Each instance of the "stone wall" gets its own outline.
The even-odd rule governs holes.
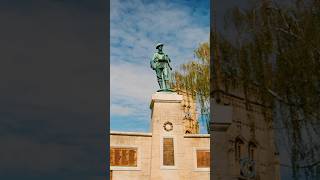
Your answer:
[[[209,150],[210,152],[210,135],[208,134],[193,134],[191,135],[185,135],[184,138],[184,148],[185,146],[184,154],[184,158],[180,160],[184,162],[183,163],[182,169],[184,169],[183,175],[184,174],[185,176],[184,180],[193,180],[191,179],[200,180],[209,180],[210,178],[210,168],[197,168],[196,155],[196,150]]]
[[[112,170],[112,176],[113,180],[146,180],[150,180],[150,173],[151,151],[151,133],[118,132],[111,132],[110,135],[110,147],[134,147],[138,149],[137,158],[137,168],[127,167],[110,167],[110,170]]]
[[[110,147],[138,147],[138,155],[137,159],[138,163],[138,168],[126,167],[110,167],[112,174],[112,180],[124,180],[128,179],[133,180],[151,180],[149,179],[160,180],[172,179],[179,180],[190,180],[194,179],[201,180],[210,180],[210,168],[197,168],[196,150],[210,150],[210,138],[209,134],[197,134],[183,135],[181,140],[182,140],[179,144],[182,150],[179,154],[175,153],[175,161],[176,165],[173,169],[161,167],[160,161],[160,157],[152,157],[159,160],[157,164],[159,165],[158,168],[150,166],[151,160],[151,155],[154,150],[160,149],[160,142],[158,147],[151,147],[151,141],[152,137],[151,133],[146,133],[114,132],[114,131],[110,133]],[[158,173],[151,175],[151,172]],[[150,169],[153,168],[153,171]]]
[[[221,180],[245,178],[241,173],[241,164],[239,159],[237,159],[237,151],[240,151],[240,159],[246,158],[250,158],[250,153],[249,146],[254,146],[252,156],[255,163],[255,175],[253,179],[262,180],[267,180],[271,179],[275,180],[279,180],[279,167],[277,151],[275,144],[273,135],[274,135],[272,123],[272,109],[266,105],[261,103],[261,101],[255,97],[253,92],[248,93],[249,100],[244,97],[244,94],[238,93],[221,93],[220,95],[221,101],[217,104],[215,100],[211,101],[213,116],[213,120],[211,126],[211,134],[215,139],[212,144],[213,165],[212,174],[213,178]],[[240,142],[240,148],[236,147],[238,142]]]

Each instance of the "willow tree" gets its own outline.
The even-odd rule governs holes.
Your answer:
[[[242,85],[250,84],[258,87],[261,100],[265,102],[271,103],[274,111],[275,126],[276,130],[284,131],[289,145],[289,151],[291,158],[292,177],[295,179],[300,179],[300,172],[304,172],[307,178],[314,179],[319,178],[316,171],[319,170],[320,158],[320,145],[319,138],[320,132],[319,128],[320,122],[320,14],[320,1],[298,1],[281,6],[273,1],[262,0],[250,4],[253,6],[243,9],[236,7],[226,16],[227,24],[227,29],[232,31],[232,35],[220,33],[218,42],[221,59],[221,73],[222,81],[227,82],[228,79],[236,79],[235,83]]]
[[[320,171],[320,66],[320,1],[314,0],[305,1],[297,0],[281,6],[274,1],[264,0],[257,0],[250,3],[251,7],[241,8],[235,6],[226,16],[226,30],[222,32],[214,32],[211,36],[211,41],[214,54],[213,65],[211,76],[214,81],[211,91],[219,89],[220,83],[229,88],[238,86],[247,87],[251,85],[257,87],[260,100],[271,105],[274,112],[274,127],[276,131],[281,131],[289,146],[288,151],[291,158],[291,166],[293,179],[300,179],[302,171],[308,179],[319,179]],[[203,114],[208,112],[210,84],[209,77],[210,72],[209,64],[210,54],[208,43],[203,43],[195,51],[197,59],[181,66],[181,70],[175,73],[177,81],[177,85],[186,89],[197,97]],[[224,33],[231,32],[231,34]]]
[[[209,118],[210,120],[209,114],[210,86],[210,52],[209,43],[201,43],[198,48],[194,51],[196,59],[189,62],[181,65],[180,70],[175,71],[175,79],[176,85],[175,83],[176,88],[187,91],[191,96],[194,96],[199,105],[200,109],[200,118],[204,120],[208,133],[209,131]]]

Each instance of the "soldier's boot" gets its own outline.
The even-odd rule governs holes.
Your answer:
[[[158,83],[161,90],[163,89],[162,82],[162,80],[160,79],[158,79]]]

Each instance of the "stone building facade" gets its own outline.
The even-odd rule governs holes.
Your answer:
[[[245,91],[242,89],[235,89],[232,91],[220,91],[214,92],[219,94],[215,94],[219,99],[212,99],[210,103],[213,118],[210,125],[211,134],[212,138],[211,147],[212,158],[213,162],[211,170],[211,179],[220,180],[279,180],[280,176],[278,151],[275,145],[272,116],[272,109],[259,98],[256,87],[251,87]]]
[[[121,132],[110,131],[110,167],[111,173],[110,177],[114,180],[166,180],[170,179],[179,180],[210,180],[210,134],[199,134],[199,127],[195,110],[195,102],[188,96],[182,92],[173,93],[171,92],[158,92],[153,94],[150,106],[151,110],[151,133]]]

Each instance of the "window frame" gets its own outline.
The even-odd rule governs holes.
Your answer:
[[[240,161],[243,156],[244,150],[245,150],[244,147],[244,142],[240,137],[236,137],[238,138],[235,138],[234,145],[234,160],[238,163],[240,163]]]

